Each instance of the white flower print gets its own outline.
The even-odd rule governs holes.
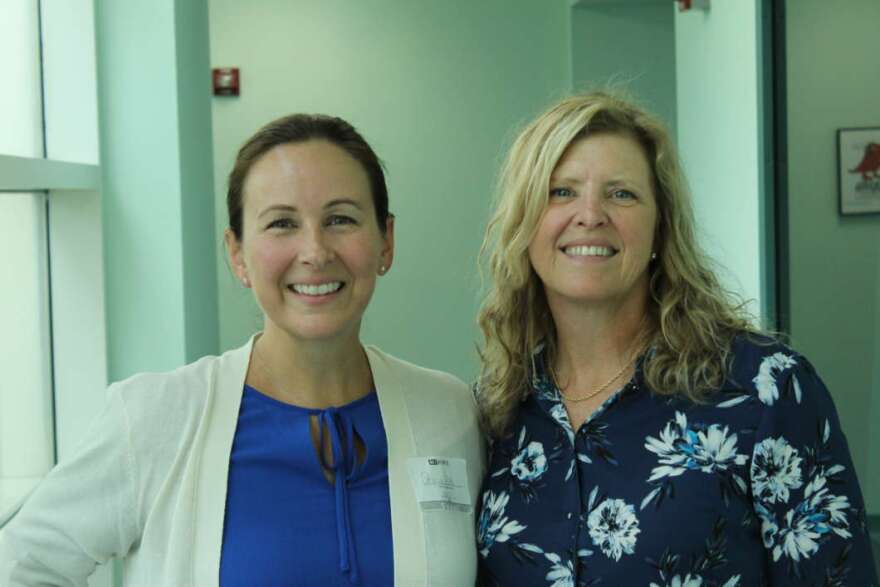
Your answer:
[[[755,510],[761,521],[761,532],[764,545],[767,550],[772,550],[779,530],[775,517],[772,512],[759,502],[755,502]]]
[[[501,491],[497,496],[489,489],[483,495],[483,505],[478,526],[478,543],[480,555],[485,558],[493,544],[506,542],[514,535],[527,528],[514,520],[509,520],[504,513],[510,498],[509,494]]]
[[[853,535],[848,531],[849,525],[846,513],[850,506],[847,495],[834,495],[828,491],[827,480],[824,475],[818,475],[805,487],[805,499],[806,511],[815,514],[810,516],[818,531],[823,534],[832,532],[845,539],[849,539]]]
[[[748,460],[747,454],[736,454],[737,434],[729,434],[729,429],[726,425],[723,429],[717,424],[711,424],[707,430],[698,432],[697,437],[699,441],[696,447],[695,460],[700,466],[700,470],[705,473],[712,473],[727,470],[729,465],[744,465]]]
[[[771,504],[778,502],[785,503],[789,500],[790,490],[796,490],[802,486],[801,473],[801,459],[797,450],[788,443],[783,437],[763,439],[754,449],[754,455],[751,465],[751,473],[753,492],[756,498]]]
[[[762,521],[762,535],[765,547],[771,550],[774,562],[778,561],[783,555],[796,562],[813,556],[819,549],[821,540],[826,534],[833,533],[845,539],[851,538],[846,512],[850,506],[847,495],[837,496],[828,491],[825,475],[817,475],[805,488],[805,498],[797,507],[786,512],[781,527],[777,522],[774,515],[761,504],[756,504],[756,510]]]
[[[550,412],[551,417],[564,429],[570,441],[574,446],[574,440],[575,436],[566,410],[564,406],[560,401],[551,407]]]
[[[550,587],[574,587],[574,577],[573,562],[570,560],[563,562],[558,554],[551,553],[546,553],[545,556],[553,565],[545,578],[550,583]]]
[[[701,587],[703,583],[703,579],[699,576],[688,573],[683,577],[679,575],[672,577],[668,583],[662,585],[652,582],[649,587]]]
[[[808,558],[817,552],[819,547],[818,542],[821,535],[816,531],[815,527],[808,518],[801,516],[794,517],[794,510],[789,510],[785,517],[786,527],[779,532],[779,543],[773,549],[773,560],[777,562],[783,553],[794,561],[798,561],[802,558]]]
[[[759,398],[766,405],[771,406],[779,397],[779,390],[777,384],[777,376],[784,370],[794,366],[796,362],[793,356],[785,354],[780,351],[770,356],[764,358],[761,363],[757,374],[753,379],[757,389]],[[800,402],[800,395],[799,384],[795,378],[794,383],[796,387],[797,397],[797,401]]]
[[[702,587],[703,583],[703,579],[698,575],[688,573],[683,577],[680,575],[676,575],[671,578],[669,582],[662,585],[654,582],[650,583],[650,587]],[[741,575],[734,575],[720,587],[739,587]]]
[[[713,473],[726,471],[733,466],[746,464],[748,455],[737,453],[737,435],[729,433],[729,428],[714,424],[699,430],[689,428],[686,415],[676,411],[674,424],[671,420],[660,433],[658,438],[648,436],[644,445],[646,449],[658,455],[659,466],[652,469],[652,473],[648,481],[652,482],[665,477],[676,477],[689,470],[699,470],[705,473]]]
[[[530,482],[534,481],[541,477],[547,470],[548,466],[543,446],[540,442],[532,441],[518,453],[511,462],[510,468],[511,474],[521,481]]]
[[[633,554],[637,540],[637,536],[640,532],[638,519],[633,506],[625,503],[622,499],[606,499],[590,512],[587,520],[589,532],[594,544],[601,549],[604,554],[618,562],[623,554]]]

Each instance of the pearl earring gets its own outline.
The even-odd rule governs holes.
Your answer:
[[[657,255],[656,252],[652,252],[650,258],[651,260],[655,260],[657,259]]]
[[[386,266],[384,265],[385,264],[381,265],[379,269],[379,273],[380,275],[384,275],[387,270]]]

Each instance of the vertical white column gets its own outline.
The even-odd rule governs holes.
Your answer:
[[[39,23],[36,0],[3,0],[0,10],[0,70],[3,76],[2,90],[0,96],[0,154],[33,157],[43,157]]]
[[[95,16],[93,0],[40,0],[43,52],[44,103],[47,157],[64,161],[91,164],[99,164],[99,145],[96,66]]]
[[[0,419],[0,512],[17,501],[48,471],[53,462],[51,395],[51,360],[49,330],[47,261],[45,223],[45,196],[41,194],[22,194],[0,193],[0,250],[4,251],[0,269]],[[43,157],[42,109],[38,4],[32,0],[4,0],[0,22],[0,64],[5,80],[0,98],[0,153],[28,157]]]
[[[753,314],[759,315],[766,306],[766,286],[761,257],[765,254],[761,146],[759,69],[760,13],[756,0],[712,1],[709,11],[693,10],[675,14],[678,143],[693,193],[695,211],[702,244],[708,253],[723,268],[720,277],[726,287],[755,302],[749,307]],[[676,10],[670,2],[669,10]]]
[[[51,191],[49,195],[49,230],[52,288],[60,293],[52,301],[56,421],[58,459],[63,460],[80,440],[94,416],[102,407],[107,378],[104,296],[101,194],[94,192]],[[40,0],[42,29],[46,152],[49,158],[78,163],[99,164],[99,145],[96,68],[95,11],[93,0]]]
[[[49,297],[45,221],[45,194],[9,194],[0,194],[0,250],[4,251],[0,274],[0,403],[0,510],[5,510],[29,491],[54,464],[52,421],[51,346],[49,324]]]

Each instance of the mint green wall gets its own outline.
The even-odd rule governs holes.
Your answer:
[[[794,345],[811,359],[833,394],[871,512],[880,514],[880,450],[880,422],[876,419],[880,397],[880,377],[875,375],[880,355],[880,245],[880,216],[842,217],[838,215],[836,131],[840,127],[880,126],[880,65],[876,58],[876,25],[880,20],[880,4],[874,0],[850,0],[842,10],[839,4],[820,0],[788,0],[787,5],[789,209],[790,245],[791,320]]]
[[[475,327],[479,282],[474,264],[489,210],[489,198],[499,158],[515,127],[537,113],[548,101],[570,90],[569,8],[567,3],[526,0],[443,0],[414,2],[402,0],[322,1],[280,0],[245,3],[234,0],[210,0],[212,65],[241,67],[241,97],[213,99],[217,221],[215,241],[220,244],[225,221],[225,185],[237,148],[259,126],[276,117],[296,111],[329,113],[345,117],[361,130],[387,164],[391,209],[397,215],[395,264],[388,275],[381,279],[364,322],[363,339],[409,360],[455,373],[468,381],[476,375]],[[237,346],[261,326],[261,317],[249,294],[234,281],[224,258],[218,260],[221,347]]]
[[[690,182],[701,242],[709,255],[719,262],[720,276],[726,285],[748,300],[754,300],[750,310],[757,315],[767,313],[766,282],[762,260],[768,253],[764,241],[762,154],[760,150],[761,120],[759,109],[759,23],[758,0],[713,1],[709,11],[695,10],[675,13],[678,142],[687,175]]]
[[[676,126],[676,108],[674,6],[671,2],[658,2],[629,5],[611,2],[600,4],[579,6],[572,9],[572,51],[573,85],[576,90],[586,90],[605,85],[623,88],[631,93],[646,107],[662,118],[674,133]]]
[[[111,382],[139,371],[171,369],[217,348],[215,256],[213,246],[213,178],[211,170],[211,144],[206,0],[158,0],[147,4],[97,0],[96,21],[102,165],[108,370]]]

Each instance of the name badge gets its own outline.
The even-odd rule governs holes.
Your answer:
[[[468,484],[466,461],[460,458],[434,457],[415,457],[408,459],[407,466],[409,475],[415,491],[416,498],[423,510],[447,510],[467,512],[471,511],[472,505]]]

